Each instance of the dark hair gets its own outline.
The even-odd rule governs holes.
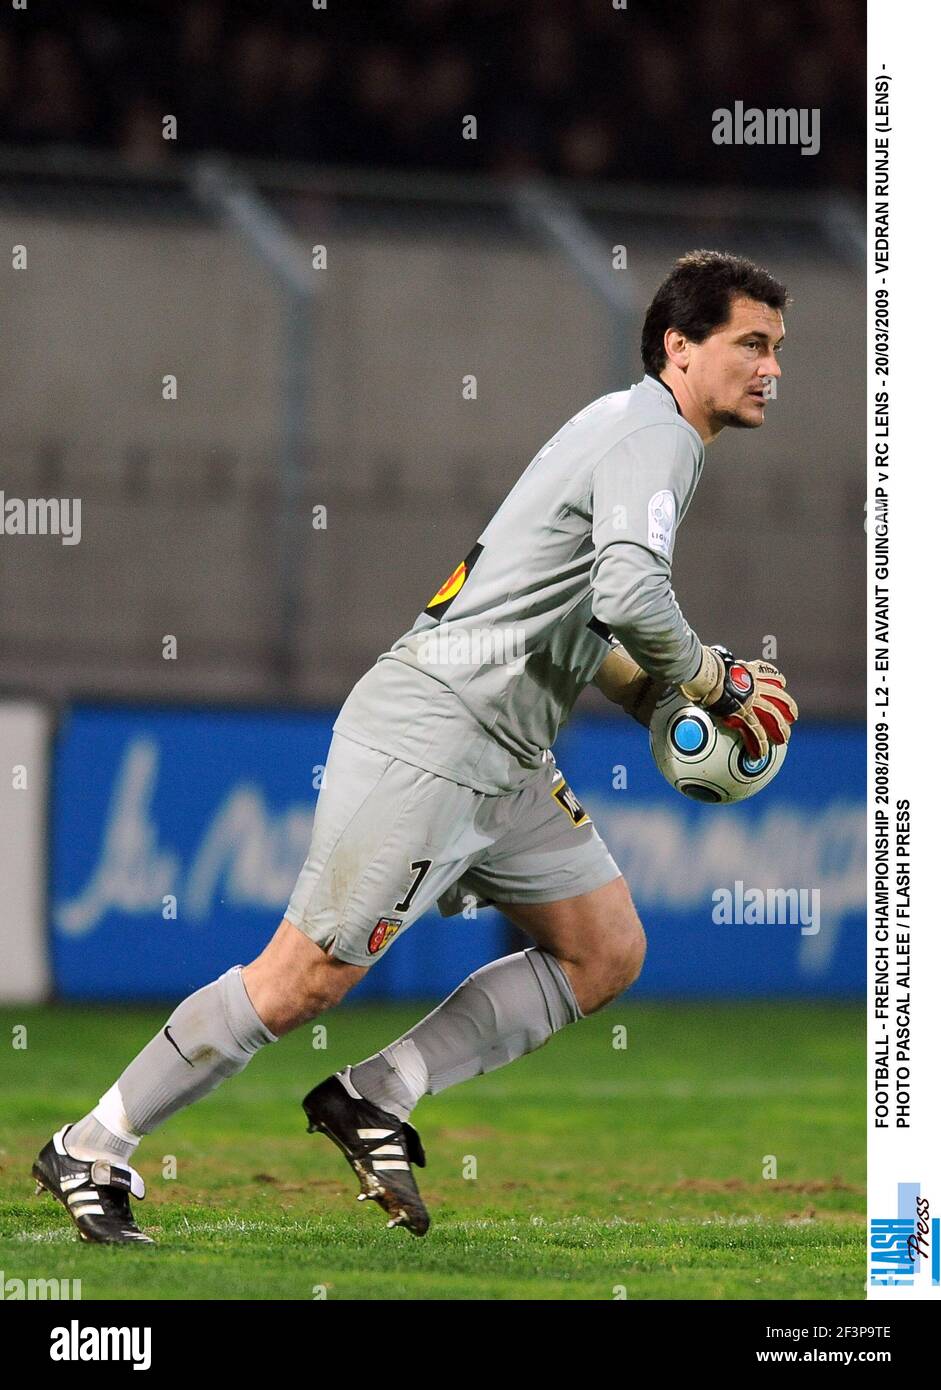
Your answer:
[[[681,256],[656,292],[646,314],[641,337],[641,352],[645,371],[656,377],[667,363],[663,339],[667,329],[676,328],[697,345],[730,319],[733,298],[743,296],[782,311],[790,303],[785,286],[776,280],[765,270],[743,257],[719,252],[698,250]]]

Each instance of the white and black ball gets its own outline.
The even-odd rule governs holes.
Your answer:
[[[728,728],[671,686],[657,705],[650,723],[650,746],[657,767],[669,783],[685,796],[701,802],[726,803],[740,801],[756,794],[776,776],[784,762],[788,746],[771,744],[764,758],[753,759],[748,755],[739,732]]]

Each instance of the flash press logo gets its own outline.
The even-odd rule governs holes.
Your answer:
[[[816,155],[820,148],[820,110],[816,108],[746,108],[742,101],[735,101],[733,109],[719,108],[713,111],[713,142],[718,145],[801,145],[801,155]]]
[[[0,536],[29,535],[59,535],[62,545],[75,545],[81,541],[81,498],[31,498],[25,499],[6,496],[5,492],[0,491]]]
[[[869,1239],[870,1286],[912,1286],[924,1267],[930,1274],[932,1286],[941,1287],[941,1223],[937,1217],[931,1217],[928,1199],[921,1195],[920,1184],[899,1182],[897,1186],[897,1216],[871,1219]]]

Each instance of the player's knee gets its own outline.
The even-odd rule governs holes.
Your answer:
[[[301,1022],[317,1016],[340,1003],[354,983],[359,979],[363,972],[360,968],[329,958],[314,963],[297,982],[296,989],[299,1004],[304,1016]]]
[[[282,982],[272,989],[265,1022],[277,1035],[281,1036],[320,1016],[340,1003],[355,980],[338,971],[331,973],[324,967],[308,976]]]
[[[590,975],[583,987],[585,998],[579,1000],[584,1013],[594,1012],[606,1006],[634,984],[641,972],[646,952],[646,936],[642,925],[635,912],[631,912],[617,930],[608,935],[604,944],[594,955]]]
[[[621,973],[621,990],[629,988],[637,979],[641,972],[645,958],[647,945],[646,934],[638,916],[634,912],[633,919],[626,927],[621,948],[618,954]]]
[[[280,1036],[336,1006],[365,972],[363,968],[333,959],[288,923],[284,923],[259,957],[243,971],[243,979],[251,1001],[262,1020],[273,1032]]]

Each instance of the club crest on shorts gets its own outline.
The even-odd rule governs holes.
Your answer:
[[[552,791],[553,796],[568,814],[576,826],[589,822],[591,818],[581,804],[574,792],[563,777]]]
[[[369,938],[367,948],[369,954],[377,954],[384,946],[388,944],[398,931],[402,924],[402,919],[383,917],[378,920]]]

